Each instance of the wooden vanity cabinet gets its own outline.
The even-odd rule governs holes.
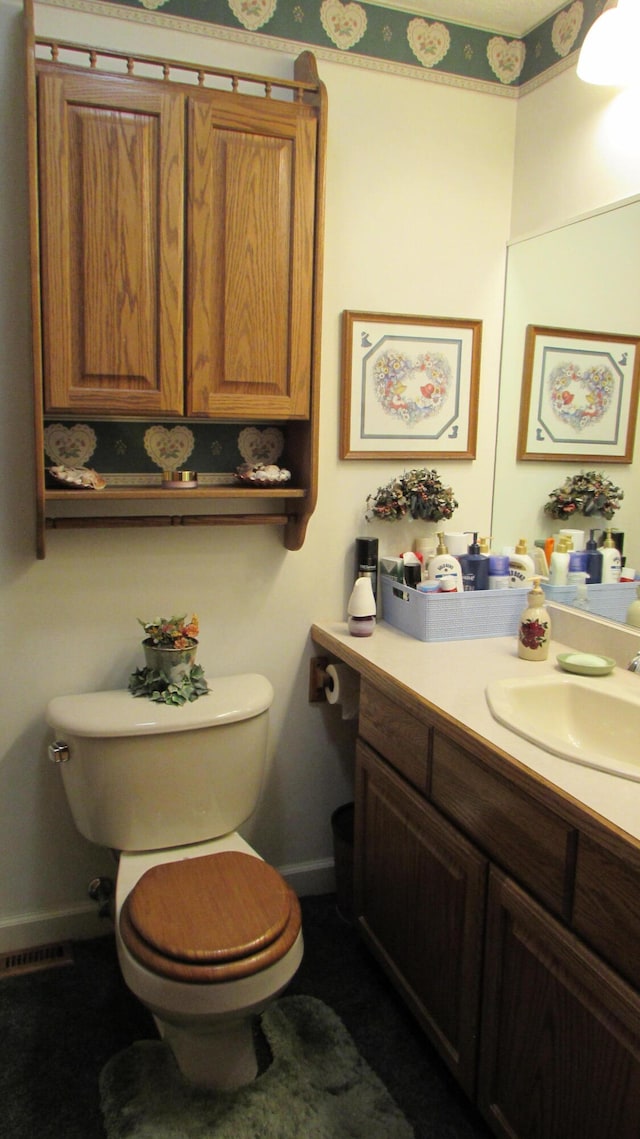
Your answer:
[[[640,996],[637,989],[640,881],[640,852],[614,833],[597,837],[598,822],[564,806],[557,796],[400,688],[386,681],[380,687],[362,675],[356,766],[355,910],[363,936],[499,1139],[637,1139],[640,1134]]]
[[[357,811],[358,855],[354,869],[360,926],[366,939],[466,1092],[474,1094],[487,860],[361,740],[357,746]]]
[[[487,919],[486,958],[479,1082],[479,1105],[497,1136],[512,1139],[634,1139],[640,1135],[640,997],[564,926],[557,922],[505,875],[491,869]]]

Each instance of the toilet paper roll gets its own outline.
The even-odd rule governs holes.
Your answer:
[[[326,670],[329,682],[325,688],[328,704],[341,706],[342,720],[349,720],[355,718],[358,712],[359,696],[359,677],[357,673],[343,664],[329,664]]]

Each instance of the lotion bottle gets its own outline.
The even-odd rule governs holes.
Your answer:
[[[561,538],[551,555],[549,584],[553,586],[565,586],[567,583],[569,556],[567,548],[566,540]]]
[[[469,544],[467,554],[461,555],[459,560],[462,572],[463,587],[465,591],[487,590],[489,586],[489,556],[481,553],[477,532],[472,532],[474,540]]]
[[[602,583],[605,584],[619,582],[621,569],[621,555],[612,537],[612,531],[610,529],[606,531],[606,536],[601,549],[603,562],[602,569]]]
[[[458,559],[449,553],[444,540],[444,532],[437,534],[439,542],[435,556],[428,563],[428,579],[437,580],[451,576],[456,579],[456,590],[461,593],[463,589],[462,571]]]
[[[528,595],[528,604],[521,616],[518,637],[518,656],[526,660],[543,661],[547,659],[551,632],[551,625],[549,615],[545,605],[545,598],[544,593],[540,586],[540,577],[536,575],[532,580],[533,586]]]
[[[603,560],[602,552],[598,548],[594,537],[595,529],[590,529],[590,536],[586,543],[586,563],[585,568],[591,584],[598,584],[602,582]]]
[[[533,578],[535,571],[533,559],[527,554],[527,544],[525,539],[521,538],[516,545],[514,553],[510,555],[509,562],[510,587],[521,587]]]

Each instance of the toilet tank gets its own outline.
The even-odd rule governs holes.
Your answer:
[[[45,715],[57,741],[67,745],[69,758],[59,764],[65,791],[76,826],[89,841],[121,851],[154,850],[197,842],[231,833],[251,815],[259,799],[266,759],[269,709],[273,699],[273,688],[267,678],[253,673],[211,680],[209,693],[193,702],[176,707],[134,697],[126,690],[60,696],[50,701]]]

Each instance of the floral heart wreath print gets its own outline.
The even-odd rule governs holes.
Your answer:
[[[578,432],[601,421],[612,401],[615,387],[615,378],[611,370],[605,365],[598,365],[587,368],[584,372],[572,361],[560,365],[551,372],[548,379],[548,388],[551,407],[558,418]]]
[[[377,399],[386,413],[411,427],[441,410],[451,385],[451,368],[445,357],[439,352],[432,351],[420,354],[413,359],[401,352],[385,352],[378,356],[373,367],[374,388]]]

